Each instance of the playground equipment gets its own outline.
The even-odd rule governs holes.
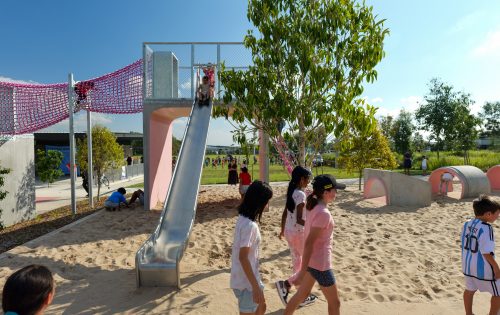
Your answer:
[[[492,190],[500,190],[500,165],[496,165],[487,170],[486,175],[490,183],[491,189]]]
[[[434,195],[440,193],[441,179],[441,175],[446,172],[451,174],[455,177],[458,178],[461,184],[462,188],[460,199],[477,197],[481,194],[486,194],[491,192],[490,183],[485,173],[477,167],[471,166],[450,166],[446,167],[442,167],[435,170],[431,173],[428,180],[431,185],[431,190]],[[453,192],[453,182],[448,182],[448,192]]]
[[[363,173],[364,181],[364,199],[375,198],[385,196],[386,205],[407,206],[429,206],[431,203],[431,191],[429,183],[406,175],[389,171],[366,168]]]

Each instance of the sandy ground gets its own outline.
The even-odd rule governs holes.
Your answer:
[[[135,275],[135,253],[157,224],[159,211],[143,211],[138,207],[117,212],[100,212],[81,223],[18,247],[0,256],[0,283],[2,287],[8,275],[23,266],[33,263],[46,265],[54,272],[57,283],[56,298],[46,314],[238,314],[236,300],[229,286],[230,254],[239,196],[235,187],[219,186],[201,188],[196,220],[187,251],[181,265],[182,287],[180,291],[170,288],[136,288]],[[472,216],[471,199],[460,201],[450,198],[440,198],[425,208],[405,208],[382,205],[376,201],[364,200],[356,186],[349,186],[347,191],[339,193],[337,201],[330,208],[335,221],[333,262],[344,314],[463,314],[462,302],[463,280],[460,269],[460,252],[459,237],[462,223]],[[274,288],[274,281],[288,277],[291,271],[291,261],[286,243],[278,239],[280,215],[284,205],[285,186],[273,186],[275,196],[262,220],[261,270],[267,304],[267,314],[282,314],[283,307]],[[321,297],[317,303],[299,310],[295,314],[326,314],[326,301],[316,286],[313,291]],[[489,307],[489,294],[482,293],[477,295],[475,303],[475,314],[486,314]]]

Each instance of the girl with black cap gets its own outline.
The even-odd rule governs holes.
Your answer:
[[[301,269],[295,281],[296,284],[300,284],[298,291],[290,300],[287,305],[284,314],[287,315],[293,314],[294,310],[308,297],[315,282],[317,281],[328,303],[328,315],[340,314],[340,302],[337,290],[336,282],[331,265],[332,239],[334,224],[333,219],[328,209],[327,205],[335,200],[337,190],[345,189],[345,185],[336,182],[335,178],[328,174],[315,177],[313,181],[313,193],[307,197],[306,205],[307,213],[307,219],[305,223],[305,242]]]

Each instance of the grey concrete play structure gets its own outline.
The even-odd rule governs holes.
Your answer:
[[[364,169],[364,198],[375,198],[385,196],[387,205],[406,206],[429,206],[432,201],[431,187],[430,187],[429,183],[413,177],[394,172],[367,168],[368,169]]]
[[[433,194],[438,194],[440,191],[441,179],[441,175],[446,172],[451,173],[454,177],[459,179],[462,186],[462,190],[460,199],[477,197],[481,194],[487,194],[491,192],[490,182],[484,172],[479,168],[472,166],[465,166],[451,166],[438,168],[431,173],[429,180]],[[454,190],[451,181],[448,186],[448,193]]]
[[[12,171],[5,176],[5,185],[1,189],[8,192],[6,198],[1,201],[1,208],[3,211],[0,216],[0,222],[5,226],[9,226],[34,217],[36,212],[35,203],[35,180],[34,149],[34,138],[32,134],[27,135],[8,137],[7,136],[0,138],[0,165],[4,168],[8,168]]]

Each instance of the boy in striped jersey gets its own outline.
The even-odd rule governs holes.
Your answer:
[[[462,270],[465,276],[465,290],[463,296],[466,315],[472,315],[473,296],[476,291],[488,292],[492,295],[489,315],[497,314],[500,309],[500,270],[499,266],[495,260],[494,251],[495,246],[493,228],[490,224],[494,222],[498,217],[500,213],[500,203],[485,195],[481,195],[479,198],[473,201],[473,206],[475,218],[465,223],[463,229],[461,237],[462,259]]]

